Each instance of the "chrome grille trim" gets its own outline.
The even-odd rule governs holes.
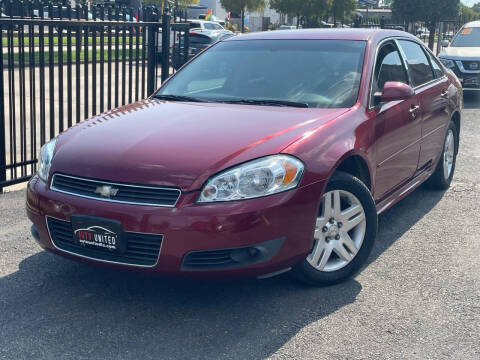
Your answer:
[[[150,186],[129,184],[85,178],[59,173],[55,173],[52,177],[50,184],[50,189],[54,191],[84,198],[101,201],[108,202],[126,204],[146,206],[165,207],[175,207],[181,195],[181,190],[176,188],[156,186]],[[165,191],[170,193],[170,196],[176,195],[176,198],[173,204],[166,204],[147,202],[140,202],[123,200],[119,200],[92,195],[92,196],[65,190],[54,186],[56,177],[62,177],[91,183],[97,186],[110,185],[118,187],[139,189],[154,190]]]

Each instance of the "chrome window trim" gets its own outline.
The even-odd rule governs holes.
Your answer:
[[[372,95],[374,75],[375,68],[376,62],[378,55],[379,50],[386,42],[390,41],[394,42],[397,49],[399,51],[402,62],[406,71],[407,78],[410,86],[415,90],[425,86],[428,86],[436,82],[444,81],[447,77],[445,72],[443,72],[443,76],[432,80],[426,83],[416,86],[412,86],[413,85],[408,69],[408,64],[403,50],[397,40],[406,40],[415,43],[424,48],[424,45],[412,39],[405,37],[392,36],[384,39],[378,44],[375,53],[370,80],[368,100],[368,110],[374,109],[375,107],[372,103]],[[427,60],[430,62],[427,56]]]
[[[433,79],[422,84],[413,87],[414,90],[418,90],[417,89],[433,83],[445,77],[445,73],[444,76],[439,78],[435,78],[432,65],[431,65],[429,57],[425,53],[425,45],[422,43],[420,43],[411,39],[405,38],[397,38],[399,39],[395,39],[400,50],[401,54],[404,58],[405,63],[407,66],[407,72],[408,70],[408,64],[407,59],[402,47],[401,46],[397,41],[397,40],[408,41],[418,45],[422,50],[424,53],[425,57],[426,57],[432,72]],[[411,80],[411,84],[413,85],[413,83]]]
[[[165,187],[147,186],[118,183],[107,181],[96,180],[68,175],[61,173],[55,173],[52,177],[50,184],[50,189],[54,191],[74,196],[95,200],[107,202],[125,204],[146,206],[165,207],[171,208],[175,207],[178,202],[180,198],[182,193],[180,189]],[[123,201],[116,200],[96,197],[74,193],[56,188],[53,184],[54,182],[54,178],[58,175],[79,180],[93,182],[93,183],[110,185],[149,189],[167,190],[179,192],[177,199],[173,205],[166,205],[146,203],[142,203]]]
[[[469,70],[465,69],[463,65],[463,61],[472,61],[472,60],[454,60],[456,64],[459,68],[462,73],[473,74],[479,74],[480,72],[480,70]]]
[[[380,48],[386,43],[390,41],[396,46],[398,51],[405,70],[406,72],[407,80],[411,85],[411,82],[408,71],[408,66],[405,61],[402,55],[401,50],[396,42],[396,37],[388,37],[379,42],[376,48],[375,53],[373,64],[371,70],[370,82],[369,86],[368,103],[368,110],[371,110],[377,107],[372,104],[372,96],[374,76],[376,62]]]
[[[124,265],[135,267],[146,268],[152,268],[158,265],[161,252],[165,238],[164,234],[145,233],[139,232],[134,232],[128,231],[126,232],[137,234],[154,235],[158,236],[162,236],[162,240],[160,246],[156,262],[152,265],[143,265],[107,260],[100,259],[83,255],[77,253],[62,249],[57,246],[53,240],[51,235],[50,230],[47,219],[51,218],[59,221],[70,222],[65,220],[51,216],[45,214],[45,222],[50,240],[55,249],[61,252],[68,253],[68,254],[91,260],[107,263],[113,264]]]

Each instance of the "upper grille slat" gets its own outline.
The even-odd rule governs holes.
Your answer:
[[[180,189],[174,188],[138,185],[128,184],[81,178],[62,174],[54,174],[52,179],[51,186],[51,190],[67,193],[73,195],[104,201],[153,206],[173,207],[177,202],[181,194]],[[105,189],[111,189],[111,192],[103,195],[100,193]]]

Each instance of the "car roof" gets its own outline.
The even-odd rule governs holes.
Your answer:
[[[200,19],[187,19],[187,22],[191,22],[206,23],[218,24],[219,23],[215,21],[211,21]]]
[[[476,20],[478,21],[473,21],[465,24],[464,27],[473,27],[477,28],[475,27],[480,27],[480,20]]]
[[[418,40],[416,37],[406,32],[397,30],[371,29],[367,29],[363,28],[359,29],[353,28],[330,28],[328,29],[307,29],[289,30],[277,31],[259,32],[240,35],[230,39],[227,41],[252,40],[271,40],[294,39],[298,40],[302,39],[325,40],[333,39],[338,40],[361,40],[366,41],[375,38],[385,38],[397,36],[407,37]]]
[[[213,38],[221,36],[221,35],[230,34],[234,35],[234,33],[230,31],[226,30],[215,30],[197,29],[191,29],[190,32],[191,35],[199,35],[208,37]]]

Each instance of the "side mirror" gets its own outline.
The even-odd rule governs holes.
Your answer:
[[[377,104],[380,103],[405,100],[413,96],[415,93],[413,88],[406,84],[401,82],[385,82],[383,92],[380,94],[375,94],[375,99]]]
[[[449,42],[448,40],[442,40],[441,45],[443,47],[448,47],[450,43]]]

